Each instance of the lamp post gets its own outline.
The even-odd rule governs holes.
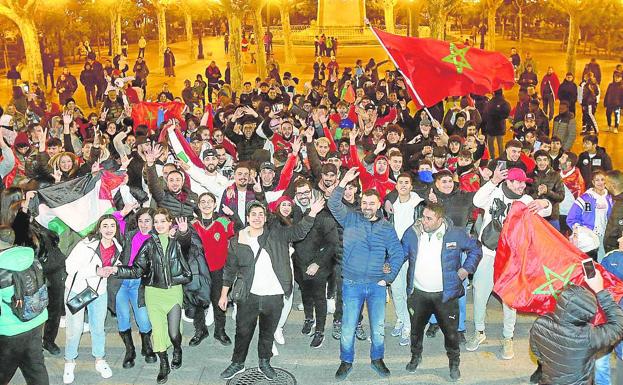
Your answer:
[[[201,22],[200,25],[199,33],[198,46],[198,54],[197,59],[204,59],[203,46],[202,40],[203,30],[203,22]]]

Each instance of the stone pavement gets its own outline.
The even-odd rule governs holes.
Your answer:
[[[515,359],[507,361],[500,359],[502,310],[498,300],[490,299],[487,329],[487,341],[475,352],[466,352],[462,346],[461,360],[462,384],[485,385],[528,385],[528,379],[535,366],[528,352],[528,332],[535,317],[528,315],[518,315],[515,337]],[[434,339],[425,337],[423,361],[417,374],[408,374],[404,368],[410,357],[409,347],[399,346],[398,339],[390,336],[395,320],[393,306],[388,304],[386,321],[386,347],[385,362],[393,374],[387,379],[380,379],[369,366],[369,342],[356,342],[356,356],[353,371],[344,384],[410,384],[427,385],[448,383],[448,363],[443,346],[443,338],[440,331]],[[286,345],[279,346],[279,356],[272,359],[273,366],[284,368],[293,374],[300,385],[334,384],[334,374],[339,364],[339,343],[328,334],[321,349],[313,349],[309,347],[310,338],[301,334],[300,329],[303,322],[303,312],[293,309],[285,328]],[[136,360],[136,367],[124,370],[121,366],[124,353],[124,347],[117,333],[116,321],[109,316],[106,324],[107,336],[106,357],[113,371],[113,377],[105,381],[94,369],[94,361],[90,355],[90,334],[83,335],[74,384],[79,385],[101,384],[114,385],[134,384],[139,385],[154,385],[159,364],[145,364],[141,357]],[[193,333],[192,324],[184,323],[183,367],[170,374],[168,384],[181,385],[212,385],[225,383],[218,375],[230,362],[233,347],[224,347],[210,336],[197,347],[189,347],[188,343]],[[55,385],[62,384],[63,357],[52,357],[46,353],[46,363],[50,377],[50,383]],[[247,363],[248,367],[257,367],[257,330],[250,348]],[[234,323],[228,315],[227,322],[227,333],[234,339]],[[468,304],[468,334],[473,331],[471,304]],[[24,382],[19,371],[11,384],[22,385]],[[64,329],[62,328],[56,342],[64,346]],[[326,331],[330,331],[331,314],[329,314]],[[135,344],[140,339],[135,328],[134,335]],[[364,315],[365,330],[369,331],[367,319]],[[471,303],[471,291],[467,295]]]

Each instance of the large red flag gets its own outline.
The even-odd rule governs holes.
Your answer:
[[[553,311],[558,297],[566,285],[570,283],[586,286],[581,261],[589,257],[570,242],[543,218],[530,212],[522,202],[514,202],[503,226],[496,254],[494,268],[494,290],[508,306],[520,311],[544,314]],[[611,293],[617,303],[623,296],[623,282],[606,271],[601,265],[595,264],[603,277],[605,289]],[[594,322],[598,323],[604,320],[601,310]]]
[[[449,96],[462,96],[471,93],[482,95],[489,93],[501,88],[511,88],[514,84],[514,70],[510,60],[500,53],[488,51],[460,44],[451,43],[439,40],[400,36],[388,33],[374,28],[380,42],[388,52],[404,76],[408,78],[419,95],[425,106],[431,106]],[[411,89],[407,87],[415,104],[421,106]]]
[[[158,129],[159,124],[173,118],[177,119],[184,128],[185,126],[185,120],[183,116],[186,105],[181,102],[167,102],[163,103],[157,102],[141,102],[132,105],[132,117],[135,127],[141,124],[145,124],[150,129],[154,131]]]

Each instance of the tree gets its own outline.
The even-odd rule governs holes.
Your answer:
[[[268,0],[250,0],[250,11],[252,14],[253,26],[257,48],[256,63],[258,76],[263,79],[267,76],[266,52],[263,43],[264,29],[262,21],[262,10],[267,1]]]
[[[489,50],[495,50],[496,26],[496,18],[497,10],[503,2],[503,0],[483,0],[487,16],[487,33],[486,48]]]
[[[166,12],[168,5],[172,4],[176,0],[150,0],[156,11],[158,30],[158,48],[160,67],[164,67],[164,53],[167,47],[167,31]]]
[[[186,37],[189,47],[190,56],[191,60],[196,57],[196,45],[194,40],[192,20],[193,20],[192,14],[195,9],[191,5],[191,3],[185,0],[178,0],[177,4],[183,14],[184,18],[185,25]]]
[[[230,42],[229,47],[229,53],[231,84],[233,90],[239,92],[242,88],[244,71],[243,68],[243,61],[241,47],[242,24],[241,17],[246,9],[246,0],[220,0],[219,4],[220,7],[227,17],[228,21]]]
[[[43,0],[0,0],[0,15],[7,17],[16,24],[20,32],[24,46],[26,61],[26,77],[32,82],[37,82],[43,85],[43,73],[41,53],[38,36],[38,32],[34,18],[39,6],[43,4]]]
[[[580,20],[591,7],[593,0],[553,0],[552,3],[558,8],[565,12],[569,16],[567,47],[565,64],[567,72],[575,73],[577,52],[576,51],[577,43],[580,36]]]
[[[296,59],[293,46],[291,34],[290,16],[290,12],[293,5],[297,0],[279,0],[278,4],[279,6],[280,15],[282,27],[282,31],[284,42],[284,50],[285,60],[286,64],[292,64],[296,63]]]
[[[409,0],[406,4],[407,11],[408,17],[408,36],[419,37],[419,28],[422,9],[424,5],[424,1],[420,0]]]
[[[394,8],[397,3],[397,0],[383,0],[383,6],[385,25],[385,30],[390,33],[395,33],[395,21]]]
[[[457,0],[429,0],[427,3],[430,23],[431,37],[436,39],[443,40],[445,36],[444,33],[449,14],[457,7],[460,2]]]
[[[103,0],[102,4],[108,9],[110,21],[110,27],[112,39],[111,43],[112,45],[112,51],[113,55],[121,54],[122,36],[122,31],[121,18],[122,12],[124,5],[124,0]]]

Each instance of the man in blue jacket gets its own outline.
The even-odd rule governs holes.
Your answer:
[[[328,207],[337,221],[344,229],[343,240],[342,276],[343,304],[342,331],[340,342],[340,354],[341,364],[335,375],[337,380],[344,380],[351,371],[354,358],[354,338],[360,310],[366,301],[371,331],[371,367],[382,377],[388,377],[390,372],[383,362],[384,354],[384,334],[386,286],[394,280],[405,260],[405,255],[393,226],[378,214],[381,204],[379,193],[372,189],[364,191],[361,201],[361,212],[350,209],[342,202],[345,186],[359,175],[357,168],[352,168],[346,174],[332,193],[328,202]]]
[[[460,357],[459,339],[457,330],[459,318],[458,298],[464,295],[464,287],[462,282],[470,273],[474,273],[482,256],[482,251],[476,240],[468,236],[463,228],[454,227],[449,220],[445,220],[445,210],[442,205],[429,202],[424,209],[421,217],[403,236],[403,246],[409,261],[407,277],[408,307],[411,320],[411,359],[405,369],[414,374],[422,359],[424,329],[431,315],[434,314],[444,335],[446,349],[449,360],[450,381],[460,380]],[[461,263],[462,253],[466,253],[465,262]]]

